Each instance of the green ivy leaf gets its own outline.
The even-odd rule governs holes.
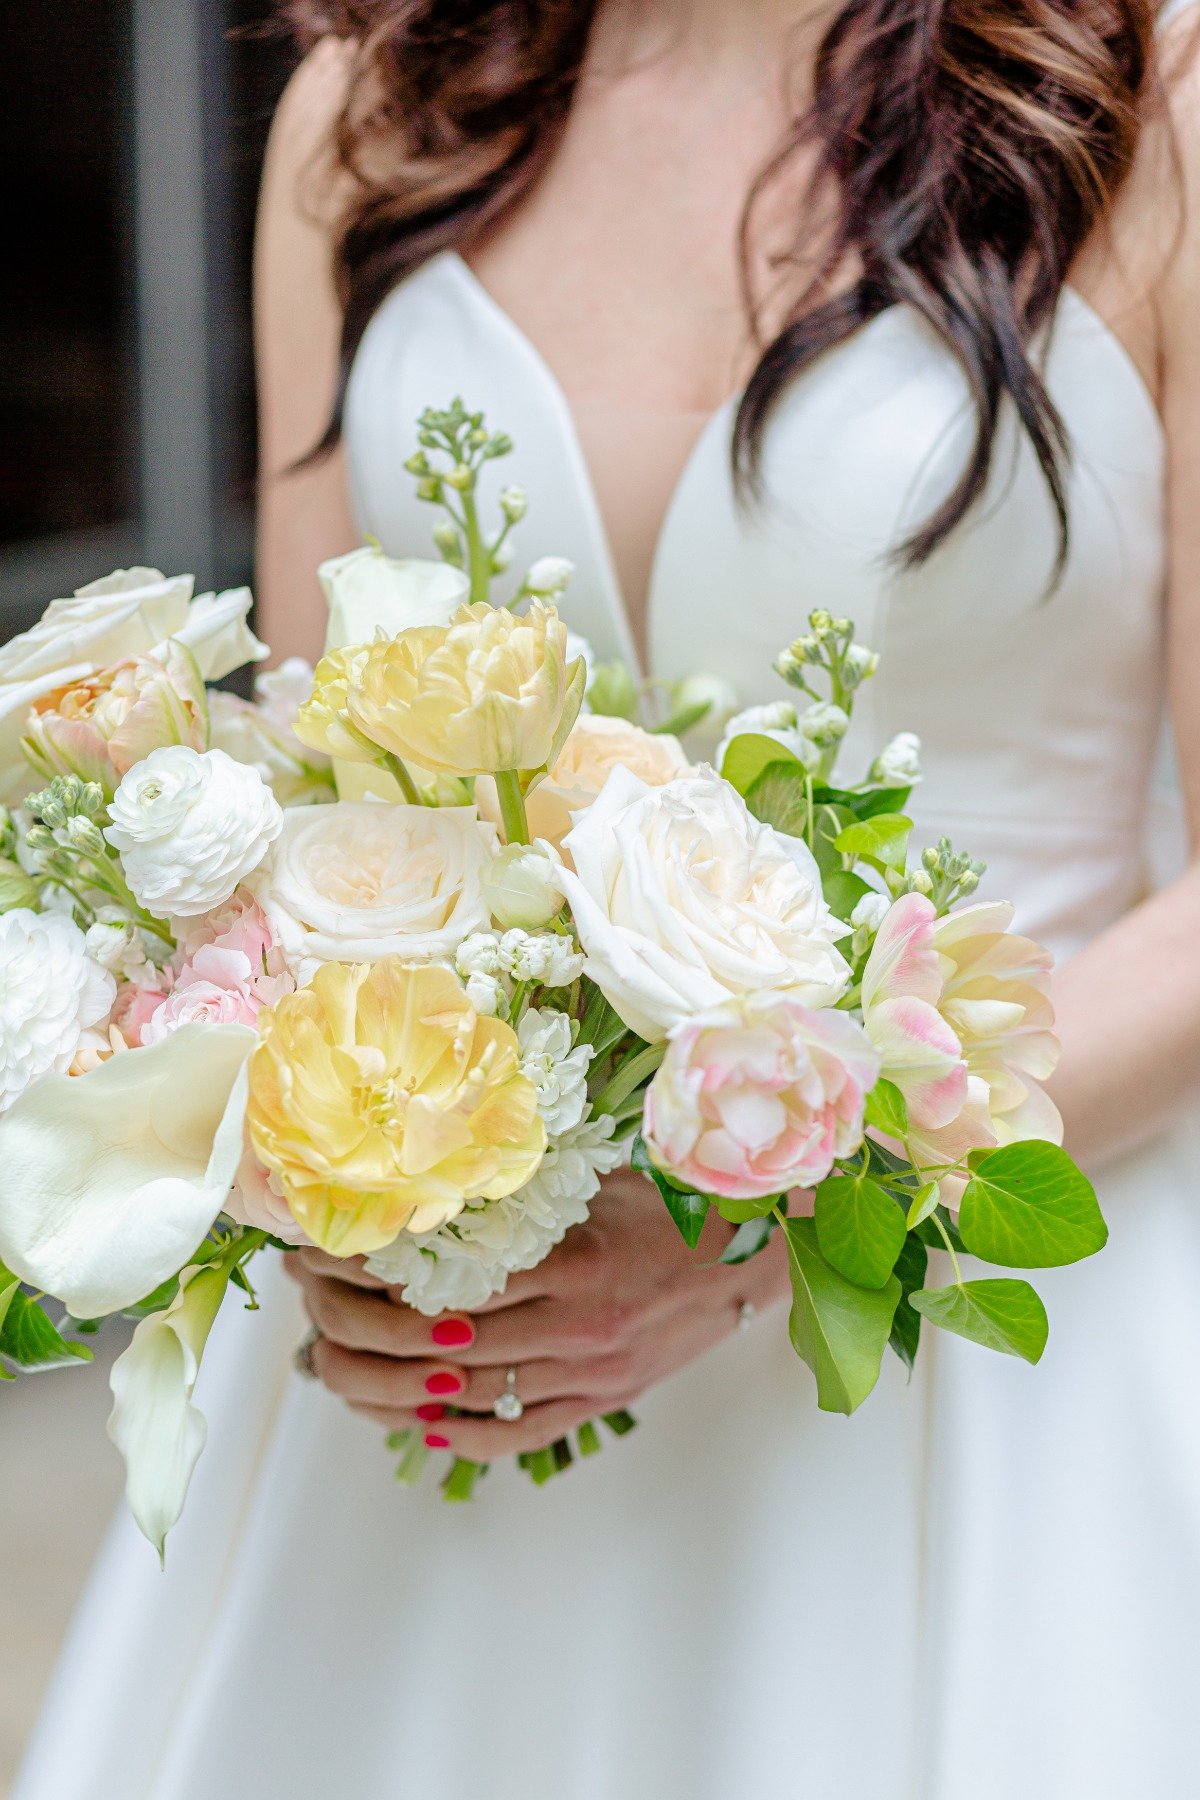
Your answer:
[[[823,889],[826,901],[835,917],[847,923],[859,901],[866,895],[876,891],[861,877],[855,873],[838,868],[829,872],[824,878]]]
[[[853,816],[844,808],[834,805],[821,805],[814,809],[812,847],[813,853],[824,881],[843,868],[843,859],[838,844],[842,835],[853,823]]]
[[[770,1215],[781,1203],[782,1195],[776,1194],[764,1198],[740,1201],[717,1197],[713,1200],[721,1217],[731,1224],[740,1225]]]
[[[883,1187],[864,1174],[832,1176],[817,1188],[815,1203],[815,1227],[820,1249],[827,1262],[845,1278],[859,1286],[877,1290],[883,1288],[891,1276],[906,1236],[904,1213]]]
[[[902,814],[886,813],[848,825],[840,834],[836,847],[841,854],[902,871],[905,867],[912,822]]]
[[[866,1107],[866,1124],[893,1138],[904,1139],[909,1131],[909,1116],[907,1103],[902,1092],[894,1083],[881,1078],[868,1096]]]
[[[743,1264],[762,1251],[767,1246],[776,1227],[776,1219],[768,1216],[749,1220],[738,1228],[719,1260],[722,1264],[734,1266]]]
[[[698,1243],[711,1205],[709,1198],[694,1192],[676,1187],[670,1180],[651,1160],[644,1140],[639,1136],[634,1142],[630,1166],[649,1177],[658,1189],[674,1222],[688,1246],[694,1249]]]
[[[756,733],[744,733],[734,738],[727,749],[722,764],[721,774],[744,797],[768,768],[773,764],[793,768],[799,776],[802,788],[805,786],[807,773],[798,757],[775,739]]]
[[[1005,1146],[981,1159],[964,1193],[959,1214],[959,1230],[968,1251],[1001,1267],[1034,1268],[1063,1266],[1090,1256],[1104,1247],[1108,1234],[1092,1185],[1063,1150],[1053,1144],[1034,1140]]]
[[[924,1287],[928,1268],[928,1252],[918,1237],[908,1235],[895,1268],[896,1277],[900,1283],[901,1295],[896,1311],[889,1340],[891,1348],[911,1372],[914,1365],[919,1345],[921,1318],[910,1302],[912,1296]]]
[[[873,788],[854,790],[841,789],[821,784],[815,789],[814,798],[817,803],[836,804],[846,809],[859,820],[866,820],[882,814],[902,813],[911,795],[911,788]]]
[[[1034,1365],[1041,1359],[1048,1337],[1048,1322],[1043,1302],[1027,1281],[995,1278],[914,1293],[908,1303],[933,1324],[997,1352],[1020,1357]]]
[[[753,783],[745,795],[747,807],[755,818],[787,835],[803,839],[806,835],[808,820],[807,786],[802,765],[775,761]]]
[[[90,1347],[64,1339],[41,1306],[18,1290],[9,1296],[0,1333],[0,1354],[8,1363],[29,1372],[68,1366],[75,1362],[92,1360],[93,1353]]]
[[[940,1187],[936,1181],[932,1181],[919,1189],[912,1202],[906,1218],[907,1229],[911,1232],[930,1218],[937,1209],[940,1201]]]
[[[822,1257],[814,1222],[798,1218],[785,1220],[793,1294],[790,1328],[791,1344],[816,1376],[819,1408],[849,1415],[867,1398],[877,1381],[902,1288],[894,1275],[881,1291],[869,1291],[845,1279]]]

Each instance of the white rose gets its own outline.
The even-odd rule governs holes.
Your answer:
[[[252,601],[248,588],[192,598],[193,580],[189,575],[166,579],[158,570],[134,569],[115,573],[80,589],[72,598],[52,601],[38,624],[0,648],[0,799],[22,799],[31,782],[19,747],[31,705],[43,695],[96,674],[119,661],[161,651],[172,637],[190,649],[206,682],[219,680],[245,663],[262,659],[268,653],[245,624]]]
[[[126,774],[117,790],[105,836],[121,855],[124,874],[140,906],[157,916],[194,917],[226,902],[243,879],[257,868],[282,827],[284,813],[255,769],[236,762],[219,749],[201,753],[181,745],[156,750]]]
[[[444,809],[340,802],[326,807],[289,809],[269,861],[249,885],[266,914],[274,934],[298,980],[307,981],[318,966],[327,961],[372,962],[396,953],[409,961],[452,960],[464,939],[487,926],[488,912],[481,885],[482,874],[496,846],[496,832],[469,808]]]
[[[463,573],[442,562],[390,559],[377,545],[368,545],[319,565],[318,575],[329,606],[326,650],[372,642],[381,629],[389,638],[413,627],[448,624],[455,611],[469,598],[469,582]]]
[[[116,981],[89,956],[84,935],[71,919],[57,914],[41,915],[20,907],[0,916],[0,1112],[5,1112],[33,1081],[49,1073],[64,1074],[70,1067],[85,1031],[105,1020],[116,998]]]
[[[729,722],[715,756],[716,767],[722,770],[728,749],[737,737],[745,735],[765,736],[775,741],[810,768],[815,768],[820,758],[814,747],[800,731],[798,709],[787,699],[746,709],[735,715]]]
[[[811,1006],[830,1005],[843,993],[850,972],[834,944],[846,928],[833,917],[823,897],[817,865],[805,844],[755,820],[736,791],[709,768],[654,789],[619,767],[565,842],[576,866],[562,875],[590,975],[627,1024],[649,1041],[659,1041],[684,1020],[735,995],[767,990],[793,993]]]
[[[522,1072],[533,1083],[538,1095],[538,1108],[551,1139],[556,1139],[580,1124],[587,1106],[587,1074],[595,1051],[589,1043],[575,1044],[571,1019],[560,1011],[530,1009],[522,1017],[517,1028]]]
[[[920,738],[912,732],[901,732],[894,737],[877,758],[871,769],[869,779],[883,786],[906,787],[917,784],[922,778],[921,761],[922,746]]]
[[[539,842],[531,845],[515,844],[505,845],[491,861],[483,877],[484,894],[492,915],[501,926],[535,930],[549,924],[563,906],[564,895],[558,875],[562,860],[552,846]]]

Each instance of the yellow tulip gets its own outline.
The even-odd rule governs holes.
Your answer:
[[[336,1256],[366,1255],[392,1242],[400,1231],[430,1232],[455,1217],[469,1200],[505,1198],[526,1183],[542,1159],[547,1142],[532,1082],[520,1072],[518,1039],[507,1023],[477,1015],[455,976],[444,967],[410,965],[392,956],[373,965],[325,964],[306,988],[286,997],[259,1018],[260,1044],[250,1060],[248,1126],[257,1156],[277,1176],[296,1220],[314,1242]]]
[[[535,601],[523,617],[479,602],[460,608],[449,625],[413,629],[372,645],[350,679],[346,705],[350,720],[363,736],[403,761],[426,770],[465,777],[504,772],[539,773],[555,761],[579,713],[587,676],[583,660],[567,661],[567,630],[554,608]]]
[[[367,658],[369,645],[343,647],[329,652],[317,664],[312,694],[300,709],[293,726],[294,733],[307,747],[342,761],[375,763],[380,760],[379,749],[356,730],[347,713],[347,697],[350,683]]]

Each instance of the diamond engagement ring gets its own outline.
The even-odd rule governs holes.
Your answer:
[[[293,1364],[297,1373],[307,1380],[317,1380],[317,1374],[313,1361],[314,1351],[322,1336],[319,1330],[313,1328],[294,1353]]]
[[[525,1408],[516,1391],[517,1370],[511,1367],[507,1372],[505,1390],[494,1402],[493,1411],[496,1418],[503,1422],[515,1423],[522,1418]]]
[[[757,1316],[757,1309],[750,1301],[744,1301],[739,1308],[737,1322],[738,1331],[746,1331],[750,1329]]]

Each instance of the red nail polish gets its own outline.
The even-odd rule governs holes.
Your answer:
[[[463,1391],[464,1383],[457,1375],[447,1372],[437,1372],[427,1378],[424,1385],[427,1392],[436,1396],[446,1396],[459,1394]]]
[[[466,1319],[444,1319],[433,1326],[431,1335],[434,1343],[442,1347],[462,1348],[473,1343],[476,1334],[473,1327]]]
[[[431,1450],[445,1450],[450,1448],[450,1440],[443,1435],[435,1432],[428,1432],[425,1436],[425,1447]]]
[[[439,1403],[425,1403],[416,1408],[416,1417],[424,1423],[436,1423],[442,1420],[446,1414],[446,1407]]]

